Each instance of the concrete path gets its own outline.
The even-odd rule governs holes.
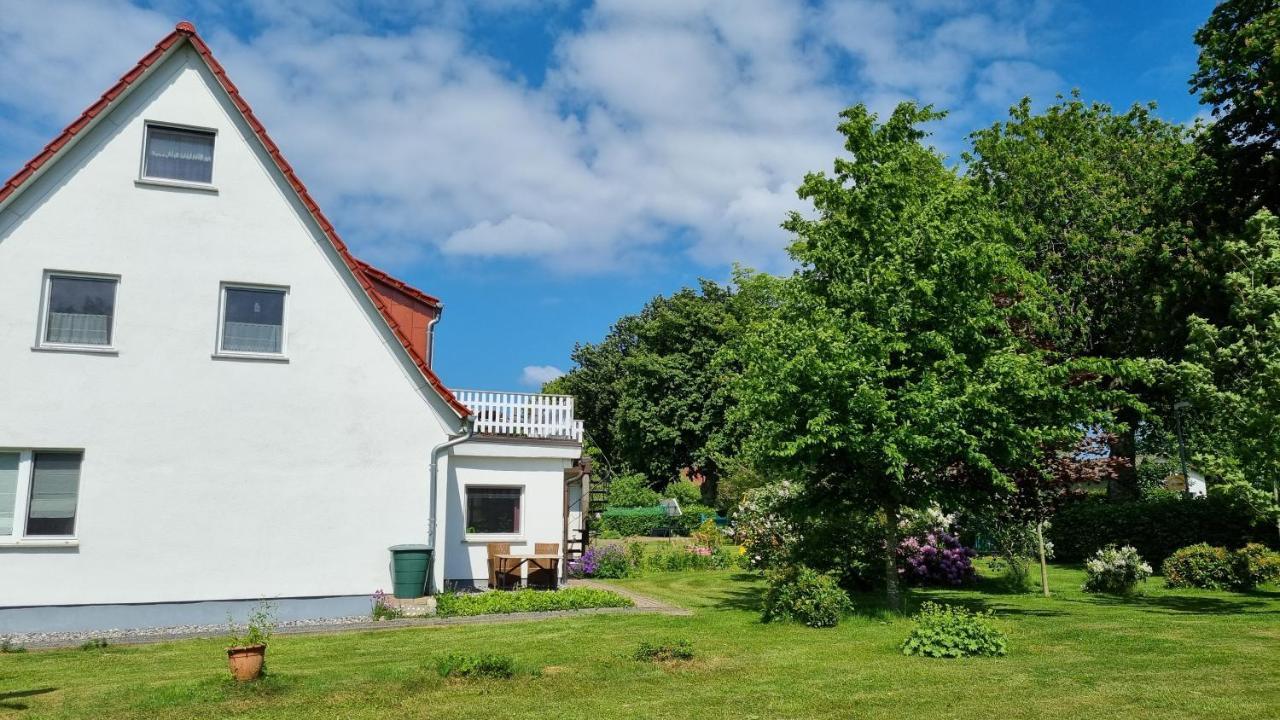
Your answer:
[[[631,599],[636,606],[625,608],[609,608],[481,615],[442,618],[427,616],[378,621],[358,618],[343,618],[332,621],[321,620],[278,627],[274,635],[306,635],[389,630],[406,628],[463,625],[480,625],[539,621],[593,615],[656,613],[675,616],[690,616],[693,612],[605,582],[585,579],[568,580],[567,586],[589,587],[611,591]],[[76,647],[93,638],[103,638],[113,645],[147,644],[180,640],[226,637],[225,626],[187,627],[78,633],[10,635],[13,644],[32,649]]]

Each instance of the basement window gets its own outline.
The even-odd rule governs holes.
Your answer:
[[[212,182],[212,164],[215,132],[156,125],[147,125],[143,167],[143,178],[207,185]]]

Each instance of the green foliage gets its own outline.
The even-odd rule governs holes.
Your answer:
[[[1118,547],[1110,545],[1097,551],[1085,564],[1086,580],[1082,587],[1083,592],[1131,595],[1136,591],[1138,583],[1143,582],[1152,575],[1152,567],[1143,560],[1136,549],[1131,546]]]
[[[1276,579],[1280,570],[1280,555],[1259,544],[1250,544],[1238,550],[1234,551],[1201,543],[1178,550],[1165,560],[1162,570],[1167,588],[1182,588],[1225,589],[1240,591],[1248,591],[1260,584]]]
[[[228,634],[227,643],[228,647],[243,647],[267,644],[276,627],[275,604],[262,599],[249,614],[246,623],[242,628],[236,624],[233,617],[228,613]]]
[[[514,658],[508,655],[491,653],[469,654],[454,653],[438,658],[437,663],[437,671],[442,678],[470,679],[505,679],[513,677],[516,673],[516,664]]]
[[[678,534],[686,536],[692,535],[706,520],[716,517],[717,513],[714,508],[704,505],[693,503],[682,507],[682,514],[670,519],[672,527]]]
[[[634,659],[644,662],[668,662],[680,660],[691,660],[695,657],[692,645],[688,640],[678,640],[654,643],[645,641],[639,644],[633,655]]]
[[[793,213],[784,226],[796,236],[789,250],[801,269],[776,291],[777,311],[755,318],[734,349],[743,367],[734,384],[738,405],[732,416],[750,430],[743,447],[759,464],[798,475],[812,506],[879,512],[890,549],[896,547],[896,522],[902,509],[961,502],[992,488],[1011,486],[1007,471],[1033,463],[1043,447],[1077,437],[1081,426],[1102,422],[1120,398],[1099,388],[1096,378],[1124,374],[1117,364],[1059,355],[1042,342],[1055,327],[1044,279],[1022,265],[1015,226],[993,209],[984,189],[960,179],[924,141],[920,125],[942,117],[931,109],[902,103],[883,124],[862,105],[843,111],[841,128],[849,155],[836,159],[833,174],[808,174],[798,193],[818,211],[814,220]],[[892,605],[898,603],[891,557],[883,572]],[[738,284],[748,288],[759,278],[739,275]]]
[[[528,612],[540,612],[594,608],[630,607],[635,604],[629,599],[613,592],[592,588],[572,587],[551,591],[524,589],[512,591],[473,593],[444,593],[437,596],[436,612],[439,617],[449,617]]]
[[[1004,633],[994,626],[992,612],[974,613],[964,608],[950,605],[927,602],[921,606],[920,612],[915,616],[915,627],[901,645],[902,654],[938,658],[954,658],[980,656],[1004,656],[1007,650],[1007,641]]]
[[[1198,543],[1236,547],[1252,540],[1261,540],[1274,536],[1274,528],[1263,527],[1248,510],[1211,493],[1208,498],[1160,497],[1131,502],[1111,503],[1096,499],[1083,501],[1066,506],[1058,514],[1047,534],[1054,544],[1056,558],[1070,562],[1081,562],[1103,545],[1132,545],[1144,557],[1157,565],[1179,548]]]
[[[699,525],[691,534],[691,536],[695,545],[706,548],[714,548],[724,543],[725,539],[725,534],[717,524],[714,518],[708,518]]]
[[[84,641],[79,647],[80,650],[85,651],[104,649],[109,646],[109,642],[105,638],[95,637]]]
[[[616,533],[621,537],[632,536],[644,536],[653,535],[657,528],[665,527],[668,523],[667,515],[661,507],[650,507],[618,508],[612,507],[601,513],[600,528],[605,531]]]
[[[638,473],[634,473],[615,478],[610,482],[608,503],[610,508],[651,508],[658,505],[662,495],[653,490],[645,476]]]
[[[678,479],[668,483],[662,494],[663,497],[676,499],[682,508],[702,503],[702,496],[700,488],[688,479]]]
[[[1206,133],[1205,144],[1223,166],[1224,185],[1235,195],[1227,200],[1241,205],[1246,213],[1263,206],[1280,213],[1280,51],[1280,7],[1272,0],[1225,0],[1217,5],[1207,22],[1196,32],[1195,41],[1201,48],[1197,70],[1191,79],[1191,90],[1199,92],[1201,103],[1213,107],[1214,122]]]
[[[632,566],[639,569],[666,572],[692,570],[715,570],[745,568],[745,556],[739,546],[721,545],[713,549],[702,547],[663,546],[659,545],[648,550],[644,555],[642,563]]]
[[[836,627],[844,614],[852,610],[852,604],[848,596],[830,575],[823,574],[803,566],[794,566],[769,572],[768,585],[763,601],[762,620],[766,622],[785,620],[800,622],[810,627],[819,628]]]

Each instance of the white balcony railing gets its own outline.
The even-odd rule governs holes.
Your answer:
[[[475,413],[475,433],[546,439],[582,441],[582,421],[574,419],[574,400],[572,396],[565,395],[469,390],[453,390],[457,398]]]

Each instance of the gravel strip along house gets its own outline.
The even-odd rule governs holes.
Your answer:
[[[556,543],[561,554],[581,538],[590,482],[572,397],[448,389],[431,368],[433,330],[441,318],[441,302],[354,257],[193,26],[182,22],[0,189],[0,367],[7,386],[0,407],[0,634],[217,623],[262,598],[272,599],[283,621],[363,615],[375,590],[391,588],[390,545],[427,544],[435,553],[429,589],[488,582],[486,542],[510,543],[512,552],[532,552],[536,543]]]

